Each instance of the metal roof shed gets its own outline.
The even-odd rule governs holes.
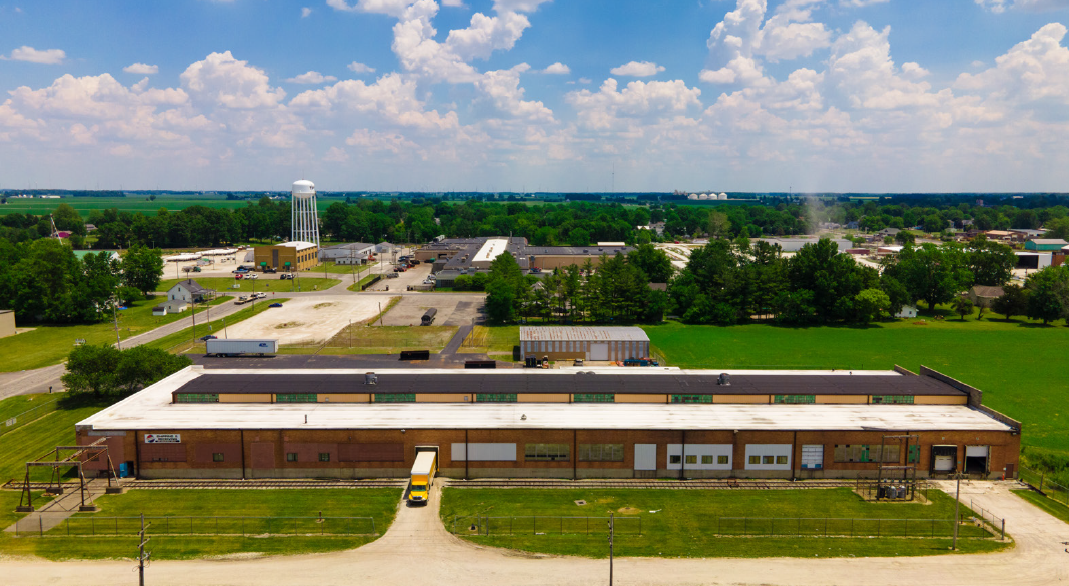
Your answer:
[[[525,359],[529,355],[537,358],[546,357],[555,360],[569,360],[580,359],[596,361],[621,361],[630,358],[642,358],[650,356],[649,338],[641,328],[635,327],[541,327],[521,326],[520,331],[521,358]]]

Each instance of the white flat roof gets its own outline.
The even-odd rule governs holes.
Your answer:
[[[1010,427],[976,410],[960,405],[899,405],[633,404],[476,403],[468,404],[418,403],[385,404],[345,403],[270,404],[240,403],[173,404],[171,392],[206,372],[199,368],[187,368],[76,424],[79,429],[105,431],[212,429],[651,429],[724,430],[814,430],[1011,431]],[[362,374],[364,370],[279,370],[270,372],[293,374],[319,372]],[[213,369],[207,372],[223,374],[265,373],[261,370]],[[633,369],[648,373],[661,369]],[[666,373],[687,372],[666,369]],[[853,376],[865,373],[853,370]]]
[[[506,250],[509,243],[508,239],[500,238],[496,238],[487,240],[475,255],[471,262],[478,262],[489,263]]]
[[[544,327],[536,326],[520,326],[519,336],[521,341],[641,341],[648,342],[649,339],[645,331],[638,327],[611,327],[553,326]]]
[[[299,241],[292,241],[290,242],[280,243],[276,246],[290,247],[294,248],[298,250],[302,250],[315,247],[316,246],[314,243]]]

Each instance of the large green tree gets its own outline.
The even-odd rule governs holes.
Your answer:
[[[1007,321],[1018,315],[1026,315],[1028,310],[1028,290],[1016,284],[1008,284],[1003,287],[1003,295],[993,300],[990,306],[994,312],[1004,315]]]
[[[135,246],[130,248],[122,259],[121,266],[123,274],[123,281],[126,285],[137,289],[146,295],[158,289],[164,266],[162,259],[162,253],[160,249],[153,249],[141,246]]]
[[[635,265],[645,273],[650,283],[668,283],[674,271],[671,261],[665,252],[648,243],[638,246],[627,255],[627,261]]]
[[[926,243],[919,247],[906,246],[899,254],[896,262],[886,267],[884,271],[886,275],[905,285],[910,294],[912,300],[925,300],[930,310],[934,310],[935,305],[948,302],[957,294],[972,286],[973,277],[967,266],[965,255],[961,248],[953,245],[938,246],[934,244]]]
[[[171,354],[163,350],[139,346],[120,351],[110,344],[84,345],[76,348],[70,353],[66,366],[66,373],[60,378],[68,392],[100,395],[135,392],[191,364],[191,360],[185,356]]]
[[[1025,286],[1028,290],[1028,303],[1026,315],[1030,318],[1042,320],[1044,324],[1066,316],[1069,311],[1069,269],[1064,266],[1048,267],[1034,273],[1027,278]]]

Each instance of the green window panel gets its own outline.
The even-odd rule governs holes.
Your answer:
[[[318,402],[318,398],[317,394],[301,393],[296,394],[276,394],[276,403],[314,403]]]
[[[578,444],[578,460],[581,462],[624,462],[624,444]]]
[[[903,395],[874,395],[872,398],[872,404],[914,404],[915,400],[915,396]]]
[[[505,403],[517,402],[517,394],[496,393],[488,394],[479,393],[481,394],[476,394],[476,402],[507,402]]]
[[[774,403],[781,404],[815,404],[815,395],[774,395]]]
[[[215,403],[219,402],[219,394],[183,393],[177,393],[175,399],[175,403]]]
[[[691,403],[712,404],[712,395],[671,395],[671,403]]]
[[[908,463],[919,463],[920,459],[920,445],[910,445],[908,452]]]
[[[615,394],[599,394],[581,393],[579,394],[574,394],[573,401],[577,403],[615,403]]]
[[[525,444],[525,461],[568,461],[570,456],[570,444]]]
[[[415,393],[378,393],[374,395],[374,403],[410,403],[415,402]]]

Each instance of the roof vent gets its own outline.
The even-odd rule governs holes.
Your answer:
[[[717,383],[718,386],[730,386],[730,375],[726,373],[721,373],[718,378]]]
[[[377,377],[374,372],[367,372],[365,375],[365,385],[377,385]]]

